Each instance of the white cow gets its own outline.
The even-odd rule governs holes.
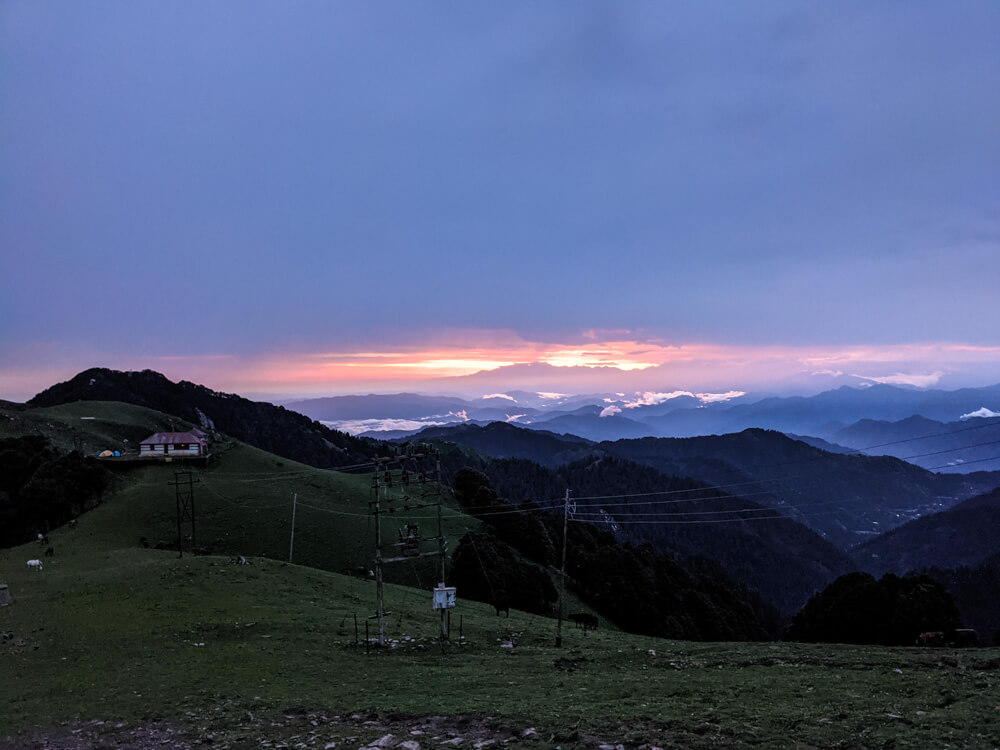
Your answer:
[[[43,567],[42,561],[38,559],[34,559],[27,561],[27,564],[30,569],[41,571]]]

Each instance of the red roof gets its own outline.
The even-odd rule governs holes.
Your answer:
[[[151,444],[174,444],[205,443],[204,433],[192,431],[190,432],[159,432],[152,435],[141,442],[140,445]]]

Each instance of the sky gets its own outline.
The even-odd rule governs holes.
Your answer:
[[[501,389],[811,391],[870,382],[946,387],[1000,383],[1000,2],[506,2],[56,2],[7,0],[0,4],[0,397],[19,401],[90,366],[144,369],[256,397],[416,390],[473,394]]]

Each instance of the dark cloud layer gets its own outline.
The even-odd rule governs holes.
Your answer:
[[[1000,7],[995,3],[513,3],[14,3],[0,4],[0,275],[0,356],[11,357],[41,342],[129,353],[185,354],[335,347],[446,327],[506,329],[550,341],[591,328],[640,329],[678,340],[773,344],[875,344],[943,340],[996,345],[1000,248]]]

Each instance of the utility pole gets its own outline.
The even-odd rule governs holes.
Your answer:
[[[295,521],[297,498],[297,493],[293,493],[293,508],[291,522],[290,544],[289,553],[289,563],[292,563],[293,559],[294,532],[295,530]]]
[[[169,482],[168,486],[175,486],[177,525],[177,538],[179,557],[183,557],[183,547],[182,524],[184,520],[190,520],[191,528],[192,548],[196,547],[196,540],[195,513],[193,484],[201,480],[194,480],[190,471],[176,472],[174,482]]]
[[[386,612],[384,606],[384,566],[391,563],[409,561],[428,556],[438,556],[440,560],[440,587],[434,590],[436,598],[445,581],[447,544],[443,532],[441,475],[440,460],[434,450],[426,453],[408,453],[403,459],[416,461],[431,458],[437,459],[436,471],[426,472],[419,467],[411,474],[405,466],[393,470],[390,465],[402,463],[400,456],[389,456],[374,459],[375,471],[371,482],[372,496],[369,505],[375,520],[375,570],[377,605],[376,614],[371,619],[378,619],[379,645],[384,645]],[[384,555],[380,516],[387,513],[416,511],[425,508],[437,508],[437,538],[420,535],[417,523],[406,523],[405,531],[400,530],[398,543],[390,545],[397,551],[388,557]],[[447,640],[449,635],[449,614],[446,606],[454,606],[454,591],[442,613],[442,640]],[[383,489],[392,488],[394,483],[402,490],[402,497],[393,497]],[[422,543],[437,541],[437,549],[421,551]]]
[[[440,561],[440,586],[444,588],[446,580],[445,578],[446,558],[446,542],[443,533],[441,499],[439,495],[437,506],[437,520],[438,542]],[[441,635],[442,641],[449,639],[450,630],[449,625],[450,610],[446,607],[441,609]],[[436,472],[435,477],[438,487],[438,491],[440,494],[441,469],[439,456],[436,460]]]
[[[373,480],[375,528],[375,564],[377,607],[376,615],[378,628],[378,643],[380,647],[384,645],[384,603],[383,560],[380,519],[381,511],[380,486],[380,475],[381,467],[380,463],[376,461],[376,468]]]
[[[555,645],[559,649],[562,645],[562,629],[564,614],[564,606],[566,590],[566,574],[565,570],[566,566],[568,522],[570,490],[567,488],[565,493],[564,510],[563,541],[562,550],[561,573],[561,589],[559,599],[557,630]]]

